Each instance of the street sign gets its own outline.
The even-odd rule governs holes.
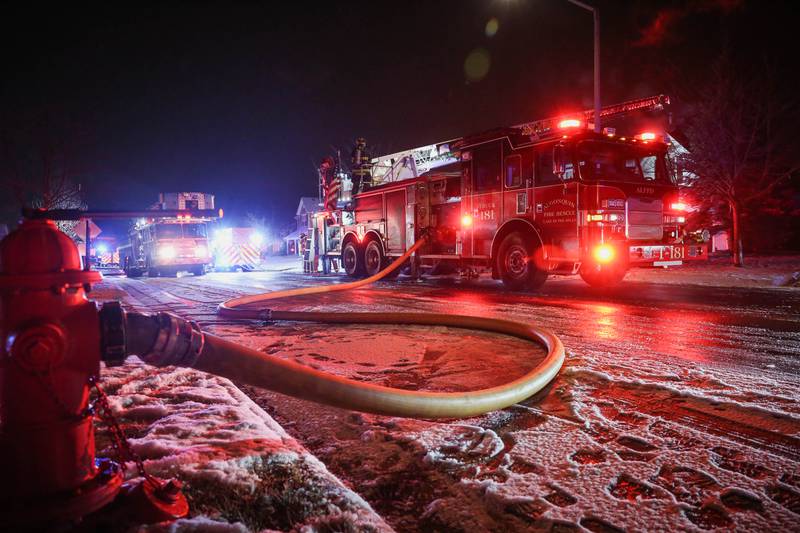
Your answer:
[[[86,225],[87,219],[81,218],[78,222],[74,229],[75,234],[83,241],[86,242]],[[89,225],[89,233],[90,239],[94,240],[102,231],[91,219],[88,219]]]

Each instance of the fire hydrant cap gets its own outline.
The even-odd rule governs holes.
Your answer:
[[[92,283],[103,279],[98,272],[81,270],[80,256],[76,244],[50,220],[26,220],[19,227],[4,238],[0,244],[0,288],[5,289],[43,288],[42,283],[48,287]]]

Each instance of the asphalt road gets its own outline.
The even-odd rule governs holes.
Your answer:
[[[463,421],[432,422],[365,415],[316,405],[246,386],[244,390],[398,530],[445,530],[450,531],[552,529],[604,531],[654,529],[799,529],[800,504],[800,291],[791,289],[752,289],[631,282],[606,290],[590,289],[578,279],[555,279],[535,293],[512,293],[492,280],[463,281],[446,278],[415,281],[400,279],[352,292],[285,303],[295,309],[388,310],[474,314],[532,322],[557,332],[567,348],[567,364],[553,385],[534,398],[506,410]],[[491,386],[525,373],[544,353],[516,339],[447,329],[349,326],[333,328],[312,324],[242,324],[216,319],[215,304],[233,296],[305,285],[346,281],[338,276],[309,277],[295,271],[246,273],[217,273],[199,277],[140,279],[110,278],[102,285],[138,309],[165,310],[199,321],[205,329],[280,357],[285,357],[354,379],[411,389],[466,390]]]

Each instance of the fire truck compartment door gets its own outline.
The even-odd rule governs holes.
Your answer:
[[[398,190],[387,193],[385,197],[386,205],[386,220],[387,242],[389,251],[403,251],[405,242],[406,211],[406,205],[405,190]]]

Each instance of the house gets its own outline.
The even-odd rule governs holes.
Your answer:
[[[311,197],[301,197],[298,206],[295,217],[296,225],[296,229],[288,234],[283,239],[285,243],[287,255],[300,255],[300,234],[308,234],[308,229],[310,225],[310,217],[321,208],[320,198]]]

